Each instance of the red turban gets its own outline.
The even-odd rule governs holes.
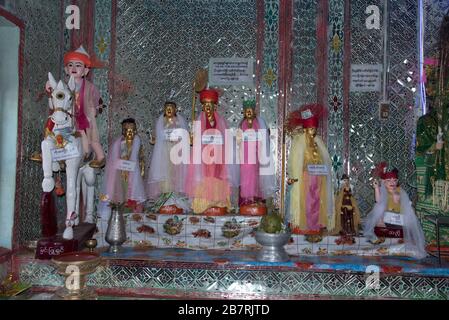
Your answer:
[[[398,171],[395,167],[393,170],[389,171],[386,172],[382,174],[382,178],[383,180],[390,179],[398,179]]]
[[[302,122],[303,128],[318,128],[318,124],[319,122],[317,117],[315,116],[313,116],[313,117],[305,119],[302,120]]]
[[[217,91],[212,89],[206,89],[200,92],[200,101],[202,102],[205,100],[210,100],[214,102],[215,104],[218,103],[218,99],[219,95]]]
[[[89,56],[79,52],[73,51],[69,52],[64,55],[64,65],[66,65],[71,61],[79,61],[83,62],[86,67],[91,67],[91,61]]]

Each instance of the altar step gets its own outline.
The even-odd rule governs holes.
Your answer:
[[[88,278],[88,286],[94,287],[99,295],[106,296],[118,296],[175,299],[297,299],[326,297],[343,298],[384,299],[449,299],[449,265],[438,267],[435,261],[429,258],[419,263],[408,258],[378,257],[369,258],[359,257],[292,257],[292,261],[285,263],[263,263],[255,261],[255,253],[242,251],[225,253],[217,251],[197,251],[182,249],[156,249],[140,252],[130,249],[120,256],[114,257],[103,254],[106,263]],[[64,278],[56,273],[53,265],[49,261],[37,260],[29,253],[14,256],[14,269],[21,282],[33,285],[33,290],[52,291],[64,284]],[[367,286],[368,267],[377,266],[379,273],[378,285]]]

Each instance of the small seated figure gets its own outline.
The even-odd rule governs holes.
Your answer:
[[[375,180],[373,184],[375,191],[375,197],[376,203],[374,207],[367,217],[364,226],[364,235],[368,240],[374,244],[380,244],[385,240],[384,237],[377,237],[375,233],[375,228],[385,228],[391,230],[402,230],[404,244],[407,252],[420,259],[426,257],[424,233],[412,207],[408,194],[398,185],[398,170],[394,169],[387,172],[384,168],[384,172],[380,175],[381,181]]]
[[[335,207],[336,211],[335,218],[336,218],[334,234],[340,234],[340,238],[335,241],[338,244],[345,244],[350,245],[356,243],[354,238],[358,233],[358,227],[360,220],[360,214],[356,199],[354,197],[350,183],[349,177],[347,174],[343,174],[341,180],[341,186],[337,194]]]
[[[244,118],[239,126],[241,130],[237,135],[237,141],[240,151],[240,194],[239,203],[241,215],[263,215],[267,213],[267,209],[264,201],[276,192],[276,182],[274,172],[274,164],[272,157],[270,146],[270,135],[265,122],[263,118],[256,116],[256,105],[255,100],[248,100],[243,102]]]
[[[235,171],[235,165],[226,164],[225,156],[232,153],[233,143],[225,143],[225,132],[228,127],[224,119],[216,110],[218,103],[218,91],[211,89],[206,89],[200,92],[200,101],[202,105],[202,110],[194,126],[193,133],[193,145],[190,164],[189,165],[185,188],[186,192],[192,200],[192,209],[195,214],[214,215],[225,215],[231,207],[231,200],[232,188],[236,188],[238,183]]]
[[[187,151],[189,151],[189,139],[188,126],[186,121],[182,115],[177,113],[177,106],[175,102],[167,101],[164,106],[164,112],[157,120],[154,134],[152,136],[150,143],[154,144],[147,181],[147,190],[148,198],[157,202],[159,199],[163,198],[163,205],[159,208],[159,213],[170,214],[181,214],[185,211],[189,211],[189,204],[187,199],[183,196],[187,165],[181,162],[176,164],[171,158],[170,154],[176,144],[184,142],[187,146]],[[182,158],[181,154],[177,155]]]
[[[122,135],[115,140],[109,148],[104,180],[103,193],[101,197],[101,201],[116,203],[126,203],[128,207],[133,209],[146,200],[143,178],[145,171],[143,149],[139,135],[137,135],[137,127],[134,119],[130,118],[122,121]]]

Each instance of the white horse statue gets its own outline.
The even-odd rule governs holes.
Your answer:
[[[45,131],[45,139],[41,142],[42,158],[42,162],[44,177],[42,184],[42,188],[44,192],[51,192],[55,186],[55,182],[53,176],[53,172],[61,171],[60,162],[65,162],[67,183],[66,188],[66,207],[67,213],[63,238],[68,240],[73,239],[73,227],[79,225],[79,211],[80,185],[82,184],[85,197],[86,210],[87,214],[86,220],[93,223],[93,208],[95,176],[94,169],[86,165],[80,168],[82,156],[82,150],[81,141],[75,129],[74,116],[74,102],[75,82],[72,76],[67,85],[61,81],[57,82],[51,73],[48,73],[49,85],[52,91],[49,103],[51,114],[48,119]]]

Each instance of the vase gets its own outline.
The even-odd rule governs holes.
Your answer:
[[[261,231],[256,231],[256,235],[255,237],[257,242],[262,245],[262,249],[258,252],[257,257],[257,261],[272,262],[284,262],[289,261],[289,257],[284,247],[288,242],[291,236],[291,232],[272,233],[268,233]]]
[[[122,208],[112,208],[111,213],[109,220],[105,238],[106,242],[110,245],[109,249],[109,253],[117,254],[123,250],[121,246],[126,240],[126,227]]]

